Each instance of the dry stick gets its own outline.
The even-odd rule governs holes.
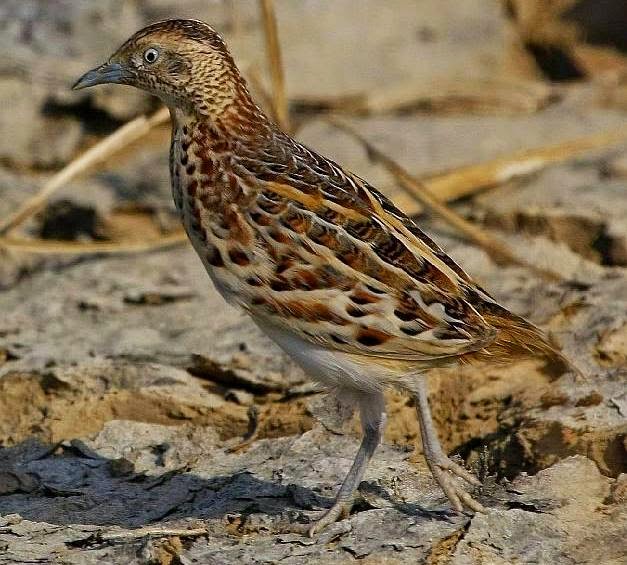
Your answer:
[[[225,0],[225,5],[227,16],[227,20],[233,37],[239,37],[242,33],[242,28],[241,13],[238,8],[238,4],[237,0]]]
[[[285,90],[285,85],[283,67],[273,0],[260,0],[263,18],[264,32],[266,44],[266,52],[272,81],[273,103],[274,116],[278,123],[284,131],[289,132],[290,128],[288,103]]]
[[[457,168],[453,170],[422,179],[422,183],[427,186],[439,201],[448,201],[472,194],[484,189],[502,184],[520,176],[527,175],[540,170],[551,164],[562,162],[586,152],[618,144],[627,140],[627,127],[622,129],[599,133],[553,145],[519,152],[484,163]]]
[[[238,453],[248,447],[258,439],[260,428],[260,422],[261,418],[259,412],[259,408],[253,404],[248,408],[249,428],[247,432],[240,442],[226,450],[229,453]]]
[[[346,124],[335,119],[330,119],[331,123],[349,134],[359,141],[373,158],[383,164],[393,175],[402,187],[409,192],[425,206],[433,211],[443,219],[481,247],[498,263],[513,264],[529,268],[546,278],[553,280],[562,280],[561,276],[554,272],[542,269],[519,258],[503,243],[497,240],[494,235],[488,233],[465,219],[438,200],[432,191],[414,177],[394,160],[376,148],[356,130]]]
[[[186,233],[181,230],[165,236],[146,241],[128,242],[121,241],[117,242],[80,242],[8,237],[0,238],[0,247],[15,251],[27,252],[33,254],[81,254],[88,253],[119,254],[144,252],[162,249],[178,245],[187,241]]]
[[[97,536],[101,541],[112,541],[134,539],[145,537],[193,537],[206,535],[208,532],[207,528],[183,529],[152,526],[135,529],[134,530],[106,532],[99,533]]]
[[[92,147],[53,176],[38,193],[27,201],[14,213],[0,223],[0,236],[4,235],[18,226],[44,206],[51,195],[70,181],[95,165],[106,160],[124,147],[136,141],[145,135],[153,128],[162,123],[166,122],[169,116],[168,110],[164,107],[150,117],[142,116],[135,119],[121,127],[112,134]]]

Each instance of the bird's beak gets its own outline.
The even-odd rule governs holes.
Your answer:
[[[106,63],[85,73],[73,86],[73,90],[78,90],[89,87],[102,84],[113,83],[121,84],[130,78],[130,74],[120,63]]]

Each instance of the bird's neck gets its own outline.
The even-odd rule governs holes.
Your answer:
[[[258,140],[273,133],[276,127],[260,108],[256,105],[249,92],[243,79],[240,77],[228,85],[224,85],[218,94],[209,90],[196,92],[191,103],[185,106],[169,106],[173,121],[174,127],[191,126],[199,124],[211,129],[213,135],[223,137],[225,142],[229,140],[236,141]]]

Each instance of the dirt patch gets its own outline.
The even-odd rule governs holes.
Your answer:
[[[53,443],[66,439],[90,436],[100,431],[105,422],[120,419],[168,425],[177,425],[186,421],[214,424],[221,434],[229,437],[244,433],[247,420],[245,410],[236,405],[226,404],[212,411],[192,404],[183,405],[177,400],[165,398],[161,395],[137,390],[128,390],[112,388],[95,395],[85,394],[57,378],[52,373],[16,373],[6,374],[0,381],[0,442],[6,446],[16,444],[32,436]]]
[[[224,400],[221,396],[207,390],[212,388],[190,376],[185,389],[171,396],[168,384],[145,388],[126,388],[123,383],[107,381],[101,389],[96,391],[92,387],[82,388],[81,383],[59,378],[53,373],[25,372],[11,372],[0,378],[0,444],[7,446],[15,445],[32,436],[52,444],[67,439],[90,437],[99,432],[105,423],[114,420],[126,420],[172,426],[188,423],[213,426],[222,440],[243,437],[250,425],[246,406]],[[307,412],[303,398],[284,403],[276,394],[274,398],[259,398],[261,415],[257,437],[261,439],[302,433],[311,428],[312,418]],[[185,402],[181,402],[180,392],[188,396]],[[199,403],[197,394],[205,395]]]

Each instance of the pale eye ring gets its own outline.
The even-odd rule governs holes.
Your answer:
[[[149,64],[153,64],[158,58],[160,54],[158,50],[154,48],[151,47],[146,50],[143,55],[144,60]]]

